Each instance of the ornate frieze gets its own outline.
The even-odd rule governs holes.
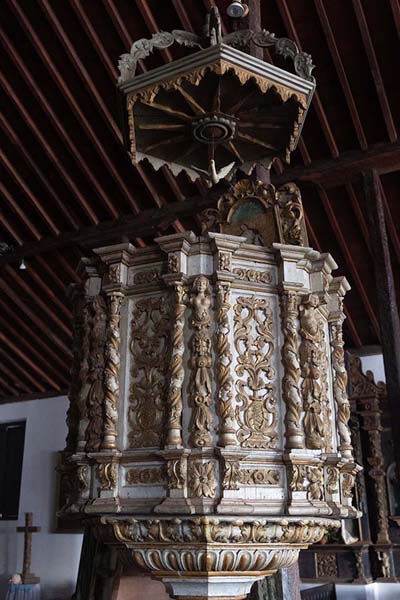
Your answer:
[[[290,292],[281,293],[281,299],[282,329],[284,337],[284,342],[282,348],[282,360],[284,367],[284,373],[282,381],[282,388],[283,398],[286,404],[285,421],[286,448],[304,448],[304,434],[302,422],[303,401],[300,387],[301,375],[299,349],[298,318],[298,310],[299,296],[294,292]]]
[[[273,276],[271,271],[261,271],[254,269],[235,268],[233,271],[239,281],[246,281],[254,283],[271,284],[273,283]]]
[[[277,432],[277,413],[275,389],[273,383],[275,372],[271,361],[274,350],[273,321],[271,308],[269,301],[263,298],[241,296],[237,298],[234,308],[234,343],[237,354],[237,362],[235,370],[237,376],[236,385],[236,417],[239,427],[237,434],[238,439],[243,447],[256,448],[273,448],[276,442]]]
[[[301,372],[303,378],[301,389],[303,399],[305,439],[307,448],[320,449],[324,447],[325,442],[324,438],[325,434],[323,407],[323,392],[321,384],[321,371],[322,365],[321,358],[325,351],[324,342],[324,334],[322,317],[318,309],[320,302],[318,296],[313,293],[305,297],[300,306],[300,333],[301,339],[300,350]]]
[[[166,472],[164,467],[147,467],[143,466],[133,468],[129,468],[126,472],[125,480],[127,484],[132,485],[161,485],[165,484],[166,480]]]
[[[191,289],[189,302],[192,314],[190,324],[193,333],[190,340],[190,351],[191,355],[190,362],[191,372],[188,393],[192,409],[191,419],[189,428],[190,432],[190,441],[193,447],[203,447],[211,445],[212,415],[211,409],[212,397],[212,360],[211,351],[212,347],[211,336],[211,290],[208,278],[199,275],[194,281]]]
[[[278,470],[269,468],[246,468],[240,470],[239,475],[239,480],[240,484],[252,486],[257,485],[264,485],[275,486],[280,484],[281,482],[280,472]]]
[[[133,281],[134,283],[139,285],[153,283],[161,280],[161,275],[158,269],[152,269],[140,271],[134,274]]]
[[[163,436],[166,416],[165,405],[165,389],[166,383],[169,319],[169,296],[158,296],[140,299],[135,302],[132,314],[130,351],[132,360],[128,415],[128,421],[130,426],[129,435],[129,444],[131,448],[146,447],[160,447],[163,443]]]

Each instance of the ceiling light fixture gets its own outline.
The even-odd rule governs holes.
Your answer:
[[[234,18],[241,18],[247,15],[249,11],[249,8],[247,4],[242,4],[244,3],[240,0],[235,0],[228,6],[227,10],[227,13],[229,17]]]

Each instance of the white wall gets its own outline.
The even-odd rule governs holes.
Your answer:
[[[81,534],[61,534],[53,533],[54,528],[56,476],[57,452],[65,447],[67,398],[62,397],[0,405],[0,422],[26,420],[26,427],[19,514],[19,521],[0,521],[0,598],[4,598],[9,574],[22,571],[23,549],[23,534],[17,534],[15,530],[17,525],[24,524],[24,512],[34,512],[34,525],[42,526],[41,532],[33,534],[32,570],[41,580],[43,600],[68,599],[74,590],[79,561],[82,538]]]
[[[372,354],[370,355],[364,355],[360,356],[362,367],[364,374],[368,370],[372,371],[376,383],[381,381],[386,382],[386,378],[384,369],[383,354]]]

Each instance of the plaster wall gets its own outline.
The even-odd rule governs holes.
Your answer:
[[[376,383],[381,381],[386,382],[385,370],[384,369],[383,354],[372,354],[370,355],[364,355],[360,356],[362,367],[364,373],[368,370],[372,371]]]
[[[74,590],[78,569],[82,539],[81,534],[63,534],[53,533],[55,522],[55,501],[57,452],[64,447],[67,429],[65,422],[67,406],[67,399],[63,397],[0,405],[0,422],[26,420],[25,442],[19,512],[19,521],[0,521],[0,598],[4,598],[10,574],[21,571],[23,556],[23,534],[16,534],[15,527],[24,523],[24,512],[34,512],[34,525],[42,526],[41,532],[33,534],[32,571],[41,578],[42,592],[42,600],[63,600],[69,598]]]

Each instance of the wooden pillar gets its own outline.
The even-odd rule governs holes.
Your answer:
[[[400,418],[400,322],[393,276],[391,261],[379,176],[374,169],[363,174],[364,180],[364,187],[367,204],[367,217],[373,258],[379,315],[382,347],[386,378],[388,401],[392,416],[392,426],[395,458],[397,467],[397,473],[400,481],[400,438],[397,429]]]

